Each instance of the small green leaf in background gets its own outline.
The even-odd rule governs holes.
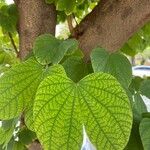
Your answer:
[[[88,74],[88,67],[86,63],[84,62],[82,58],[73,56],[74,57],[70,57],[62,64],[66,72],[68,77],[72,79],[74,82],[77,82],[82,79],[82,78]]]
[[[150,98],[150,80],[148,79],[149,80],[144,80],[141,84],[140,88],[141,94],[146,96],[146,97]]]
[[[139,129],[139,125],[142,119],[143,113],[146,113],[147,111],[147,109],[145,103],[144,103],[142,98],[140,94],[139,93],[135,93],[133,96],[132,105],[133,117],[133,121],[132,130],[130,136],[130,138],[126,147],[125,150],[143,150],[143,147],[142,142],[140,136]]]
[[[133,78],[129,87],[129,89],[132,93],[133,94],[136,92],[134,91],[139,91],[141,84],[144,79],[140,77],[137,76],[133,77]]]
[[[150,150],[150,118],[145,118],[141,121],[140,126],[140,128],[139,129],[142,141],[144,148],[144,150]]]
[[[132,49],[128,44],[129,43],[125,43],[123,47],[119,50],[122,50],[120,51],[127,55],[134,57],[135,56],[137,52],[136,49]]]
[[[133,101],[134,99],[133,104],[133,111],[134,119],[139,122],[140,122],[142,118],[142,114],[147,112],[147,109],[145,104],[140,94],[138,93],[137,93],[133,95]]]
[[[3,147],[6,147],[9,142],[11,139],[13,135],[14,129],[14,127],[9,128],[11,129],[5,130],[4,129],[0,127],[0,145],[3,145]]]
[[[90,138],[91,142],[99,149],[113,149],[122,150],[126,145],[128,141],[131,129],[132,123],[132,115],[129,101],[124,91],[120,85],[115,78],[110,75],[103,73],[96,73],[88,75],[77,83],[75,83],[64,74],[54,74],[49,76],[42,81],[37,91],[34,106],[33,112],[34,120],[34,128],[38,138],[44,147],[44,150],[52,150],[56,149],[67,150],[74,150],[81,149],[82,141],[83,125],[85,126],[87,133]]]
[[[76,4],[76,0],[58,0],[57,3],[56,8],[58,9],[56,10],[63,11],[64,10],[68,16],[70,14],[74,11]]]
[[[18,14],[17,9],[15,4],[10,4],[12,5],[5,5],[0,8],[0,25],[2,28],[4,32],[14,32],[16,31],[16,27],[18,19]]]
[[[27,150],[27,148],[20,142],[15,142],[13,146],[13,149],[11,150]]]
[[[133,124],[132,129],[130,134],[130,138],[126,147],[124,150],[144,150],[143,147],[142,142],[140,137],[139,128],[139,124],[136,124],[138,123],[134,121]]]
[[[132,70],[131,65],[128,59],[123,55],[119,53],[115,53],[109,54],[109,52],[108,52],[102,48],[97,48],[93,50],[91,56],[92,65],[94,70],[94,72],[104,72],[109,73],[115,77],[123,86],[128,87],[131,82],[132,78]]]
[[[20,114],[30,102],[33,96],[34,96],[38,86],[42,79],[43,75],[43,66],[41,65],[33,59],[30,59],[26,61],[13,67],[3,75],[0,79],[0,119],[4,120],[11,119],[20,115]]]
[[[56,64],[60,62],[65,55],[67,51],[72,51],[77,49],[78,45],[77,41],[72,39],[64,40],[65,41],[57,39],[53,36],[49,34],[45,34],[40,36],[35,40],[35,42],[33,47],[33,51],[36,58],[41,64],[46,65],[51,63]]]
[[[20,130],[17,135],[18,135],[19,140],[22,144],[27,145],[28,145],[33,142],[36,138],[36,134],[25,127],[21,129]]]
[[[2,122],[2,126],[1,126],[4,130],[8,130],[13,127],[14,129],[18,121],[18,118],[14,118],[14,119],[7,120],[3,120]]]

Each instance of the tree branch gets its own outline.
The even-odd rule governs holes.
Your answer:
[[[78,33],[76,36],[80,44],[80,48],[83,49],[86,59],[89,59],[89,55],[91,51],[95,46],[99,46],[103,47],[108,50],[108,51],[113,52],[119,49],[133,34],[147,22],[150,20],[150,0],[101,0],[100,2],[90,14],[86,16],[83,20],[75,30],[77,30],[74,32]]]
[[[9,32],[8,31],[8,35],[10,39],[12,45],[18,57],[19,51],[18,53],[17,46],[15,44],[14,40],[11,33]]]

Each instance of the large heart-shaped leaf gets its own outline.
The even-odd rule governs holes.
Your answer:
[[[83,125],[85,126],[87,133],[90,138],[92,143],[99,149],[120,150],[124,148],[127,143],[129,136],[132,124],[132,115],[130,105],[127,96],[122,88],[115,78],[108,74],[104,73],[96,73],[88,75],[77,83],[75,83],[70,79],[63,73],[61,74],[54,74],[46,78],[40,85],[37,92],[35,100],[33,113],[34,119],[34,129],[37,134],[38,138],[43,145],[45,150],[76,150],[81,148],[82,142],[82,131]]]
[[[19,115],[24,109],[30,101],[35,93],[43,75],[43,66],[41,65],[33,59],[31,59],[23,63],[17,65],[13,67],[3,75],[0,79],[0,119],[4,120],[13,118]]]
[[[117,79],[123,86],[128,87],[131,82],[132,78],[132,72],[131,65],[128,59],[123,55],[119,53],[114,53],[110,54],[105,50],[101,48],[97,48],[93,50],[91,55],[92,65],[95,73],[96,72],[104,72],[112,74],[113,76],[117,78]]]

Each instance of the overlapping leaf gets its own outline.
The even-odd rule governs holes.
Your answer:
[[[15,117],[19,115],[24,109],[28,104],[35,93],[43,75],[43,66],[38,63],[33,59],[31,59],[29,60],[13,67],[8,71],[0,78],[0,119],[10,119]]]
[[[76,150],[81,148],[82,142],[82,129],[84,125],[89,136],[92,142],[98,149],[121,150],[124,148],[127,143],[129,136],[131,128],[132,122],[132,116],[129,101],[124,91],[121,87],[119,83],[110,75],[103,73],[95,73],[87,76],[77,83],[75,83],[62,73],[49,76],[41,83],[38,89],[35,100],[34,107],[34,128],[40,141],[43,145],[45,150]]]
[[[79,81],[81,79],[86,75],[88,74],[88,70],[87,63],[86,65],[82,58],[74,56],[73,57],[69,57],[63,64],[63,66],[69,78],[70,78],[75,82]]]
[[[113,76],[117,78],[117,79],[123,86],[128,87],[131,82],[132,78],[132,72],[131,65],[128,59],[123,55],[119,53],[114,53],[110,54],[105,50],[101,48],[98,48],[94,49],[91,55],[92,65],[95,73],[96,72],[104,72],[112,74]]]
[[[44,0],[47,2],[45,3],[52,4],[50,3],[55,3],[56,5],[57,10],[61,11],[65,11],[65,13],[69,15],[70,14],[73,12],[76,6],[84,2],[84,0]]]
[[[72,51],[72,49],[75,49],[78,45],[77,41],[76,41],[72,39],[65,40],[65,41],[57,39],[53,36],[49,34],[45,34],[40,36],[36,39],[36,40],[34,44],[33,51],[35,56],[40,63],[46,65],[51,63],[56,64],[60,62],[66,53],[68,51]]]

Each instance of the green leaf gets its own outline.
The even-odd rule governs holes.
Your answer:
[[[19,140],[22,144],[27,145],[31,143],[32,143],[32,140],[33,142],[36,138],[36,134],[35,133],[31,131],[26,128],[23,128],[19,131],[18,136]]]
[[[143,113],[142,116],[144,118],[150,118],[150,112],[145,112],[147,113]]]
[[[15,127],[18,121],[18,118],[14,118],[14,119],[7,120],[3,120],[2,123],[2,128],[5,130],[9,130],[10,128]]]
[[[65,11],[67,15],[71,14],[74,10],[76,5],[76,0],[58,0],[57,5],[56,6],[57,10],[61,11],[65,10]]]
[[[150,118],[145,118],[141,121],[140,126],[140,128],[139,128],[142,141],[144,148],[144,150],[149,150],[150,148]]]
[[[139,122],[138,124],[135,120],[133,123],[132,130],[131,132],[129,141],[125,149],[126,150],[143,150],[143,147],[142,142],[140,137],[139,128]]]
[[[92,65],[94,70],[94,72],[104,72],[109,73],[115,77],[123,86],[128,87],[131,82],[132,78],[132,70],[131,65],[128,59],[123,55],[119,53],[115,53],[109,54],[110,53],[101,48],[97,48],[93,50],[91,56]]]
[[[64,41],[56,39],[55,37],[49,34],[45,34],[40,36],[35,40],[35,42],[33,47],[33,51],[36,58],[40,63],[44,65],[52,63],[55,64],[59,63],[62,59],[66,53],[67,51],[71,51],[75,48],[76,48],[78,43],[77,42],[76,40],[70,39]]]
[[[70,78],[75,82],[77,82],[82,79],[82,78],[88,74],[88,70],[87,66],[83,60],[82,58],[78,57],[70,57],[62,64],[69,78]]]
[[[20,142],[15,142],[13,146],[13,150],[27,150],[27,148]]]
[[[132,115],[129,101],[124,91],[120,85],[115,78],[108,74],[102,73],[95,73],[87,76],[81,80],[77,83],[75,83],[64,74],[54,74],[44,79],[38,88],[35,100],[33,112],[34,120],[34,128],[37,135],[45,150],[53,150],[57,149],[66,150],[76,150],[81,148],[82,142],[82,132],[83,125],[85,126],[87,133],[91,140],[98,149],[113,149],[122,150],[127,143],[129,137],[132,124]]]
[[[5,5],[0,8],[0,26],[2,26],[3,30],[6,32],[12,32],[16,31],[16,26],[18,19],[18,14],[17,9],[15,4],[10,4],[12,5]]]
[[[140,86],[142,82],[144,79],[140,77],[137,76],[133,78],[131,83],[129,87],[129,89],[134,95],[135,91],[139,91]]]
[[[34,126],[33,113],[33,103],[35,102],[33,102],[30,104],[29,105],[25,111],[24,115],[25,114],[24,116],[25,124],[29,130],[34,131]]]
[[[147,111],[146,105],[145,104],[140,94],[139,93],[135,93],[137,94],[133,95],[134,102],[133,103],[133,109],[134,119],[139,122],[141,121],[142,117],[142,113],[146,113]]]
[[[0,142],[0,146],[2,143],[4,147],[8,144],[11,139],[13,135],[14,129],[14,127],[9,128],[11,129],[5,130],[2,128],[0,128],[0,140],[1,138]]]
[[[25,111],[24,115],[25,117],[25,123],[29,130],[30,129],[32,131],[34,131],[34,125],[33,114],[33,110],[34,98],[31,103],[30,103]],[[50,67],[49,67],[46,72],[44,77],[54,74],[62,74],[66,75],[64,68],[60,65],[54,65]]]
[[[121,51],[127,55],[132,56],[132,57],[136,55],[137,53],[137,51],[136,50],[131,48],[128,44],[129,43],[125,43],[123,47],[122,46]]]
[[[42,66],[34,60],[32,59],[17,65],[13,67],[3,75],[0,79],[0,119],[4,120],[11,119],[20,115],[20,114],[30,102],[33,96],[34,96],[38,86],[42,79],[43,75],[43,66]]]
[[[146,96],[146,97],[150,98],[150,80],[146,80],[142,82],[140,88],[141,94]]]

